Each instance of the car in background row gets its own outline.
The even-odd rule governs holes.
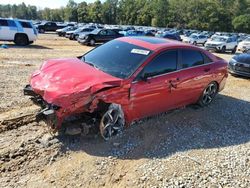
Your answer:
[[[37,29],[39,32],[40,33],[44,33],[49,31],[50,32],[54,32],[58,29],[61,29],[66,27],[67,26],[74,26],[71,24],[58,24],[54,22],[42,22],[41,24],[37,25]]]
[[[250,37],[247,38],[238,44],[238,46],[237,51],[240,52],[245,52],[249,50],[250,48]]]
[[[66,32],[66,33],[65,37],[70,39],[71,40],[77,40],[79,36],[79,35],[83,34],[87,34],[93,31],[94,29],[95,28],[90,28],[82,27],[80,28],[79,28],[75,30]]]
[[[59,29],[57,29],[56,32],[58,35],[59,36],[65,36],[66,34],[66,32],[71,31],[73,31],[77,29],[79,27],[75,26],[69,26]]]
[[[200,48],[193,46],[184,44],[176,41],[150,37],[123,37],[111,41],[88,52],[81,57],[77,58],[50,60],[45,62],[40,69],[34,72],[31,77],[30,82],[24,89],[24,94],[31,96],[32,100],[40,103],[42,109],[37,115],[38,120],[43,119],[54,131],[60,128],[66,117],[74,117],[78,114],[91,116],[98,118],[97,125],[103,138],[107,140],[122,131],[134,121],[173,109],[196,103],[203,107],[209,105],[213,100],[218,92],[222,91],[225,85],[228,74],[227,71],[227,62]]]
[[[238,44],[236,39],[232,37],[222,36],[213,36],[211,40],[206,42],[205,45],[205,49],[208,50],[213,50],[213,51],[225,53],[227,51],[232,51],[230,52],[235,53],[237,49],[237,46]]]
[[[233,75],[238,75],[243,76],[250,77],[250,51],[247,53],[243,53],[235,56],[229,61],[228,68],[229,73],[231,73]]]
[[[3,41],[12,41],[17,45],[24,46],[33,43],[37,38],[38,34],[36,29],[33,25],[31,21],[15,19],[12,19],[0,18],[0,40]]]
[[[186,37],[183,38],[183,42],[195,45],[200,44],[205,45],[205,42],[206,44],[208,38],[206,37],[208,36],[197,34],[191,34],[190,36]]]
[[[177,33],[170,33],[167,32],[163,33],[161,37],[164,38],[173,40],[182,41],[182,40],[179,34]]]
[[[114,30],[110,29],[95,29],[95,30],[88,34],[79,36],[78,41],[79,43],[93,46],[97,43],[104,43],[109,41],[123,36],[123,35],[119,33]]]

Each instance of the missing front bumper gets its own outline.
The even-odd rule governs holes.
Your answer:
[[[38,122],[43,121],[47,123],[52,129],[56,129],[58,124],[58,119],[56,113],[55,108],[57,109],[60,107],[54,106],[52,105],[47,103],[41,96],[35,93],[30,85],[26,85],[24,89],[23,88],[24,95],[29,96],[33,103],[41,107],[41,109],[36,115],[36,121]]]

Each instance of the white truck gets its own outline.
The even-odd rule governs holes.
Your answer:
[[[213,51],[225,53],[227,51],[232,51],[232,53],[235,53],[237,49],[238,42],[237,42],[236,38],[232,37],[224,36],[214,36],[211,40],[206,42],[205,45],[205,49],[208,50],[213,50]]]
[[[14,19],[2,18],[0,18],[0,41],[12,41],[17,45],[24,46],[33,43],[37,38],[38,33],[36,29],[33,25],[31,21]]]

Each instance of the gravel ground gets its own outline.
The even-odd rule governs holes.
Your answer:
[[[229,76],[225,90],[219,94],[210,106],[201,109],[196,106],[190,106],[141,120],[129,128],[122,134],[112,139],[108,142],[104,142],[99,135],[92,134],[84,136],[51,135],[45,124],[34,122],[34,115],[38,108],[22,95],[22,89],[25,85],[31,72],[38,68],[43,60],[50,58],[78,56],[91,49],[90,47],[82,46],[73,41],[58,37],[52,34],[40,35],[39,40],[29,47],[21,48],[10,44],[10,49],[0,49],[0,187],[42,187],[81,187],[189,187],[229,187],[234,188],[250,186],[250,79]],[[217,54],[227,60],[231,59],[232,54]]]

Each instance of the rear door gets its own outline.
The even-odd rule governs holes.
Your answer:
[[[185,105],[197,102],[197,101],[201,95],[204,89],[213,79],[213,64],[212,60],[200,51],[199,50],[191,49],[181,49],[181,63],[179,68],[180,70],[179,78],[180,78],[178,85],[182,92],[185,97],[181,98],[180,104],[181,103]]]
[[[14,21],[12,20],[0,19],[0,40],[14,40],[14,37],[17,31],[17,27]]]

